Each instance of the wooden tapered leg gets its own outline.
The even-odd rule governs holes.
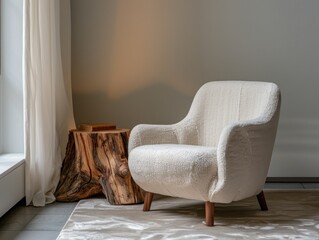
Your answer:
[[[261,191],[257,196],[257,197],[260,207],[262,211],[267,211],[268,209],[265,197],[263,191]]]
[[[214,203],[207,201],[205,203],[205,210],[206,222],[206,226],[214,226]]]
[[[153,197],[153,193],[149,192],[147,192],[145,193],[144,202],[143,211],[149,211],[150,209]]]

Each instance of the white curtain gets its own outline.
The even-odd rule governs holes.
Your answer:
[[[61,7],[62,11],[60,11],[60,0],[24,0],[23,66],[24,98],[25,135],[26,197],[27,204],[31,203],[35,206],[42,206],[55,200],[54,193],[59,180],[60,169],[65,150],[67,139],[68,129],[74,128],[74,124],[71,89],[70,62],[70,4],[69,0],[61,0]],[[60,28],[60,13],[64,15],[61,23],[63,37],[61,43]],[[65,52],[61,56],[61,46]]]

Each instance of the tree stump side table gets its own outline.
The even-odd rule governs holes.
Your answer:
[[[117,130],[97,131],[93,132],[74,130],[70,130],[68,144],[66,150],[66,155],[62,165],[60,180],[55,195],[57,201],[75,201],[95,195],[99,193],[103,193],[111,204],[131,204],[143,202],[143,196],[142,191],[132,178],[128,168],[128,149],[129,129],[115,129]]]

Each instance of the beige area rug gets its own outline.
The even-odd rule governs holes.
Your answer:
[[[175,198],[159,198],[153,201],[151,212],[142,212],[142,205],[132,205],[120,206],[109,205],[105,199],[88,199],[80,201],[57,239],[171,239],[319,239],[319,191],[300,190],[296,191],[266,191],[265,195],[268,203],[269,211],[260,211],[256,197],[229,204],[216,204],[215,213],[215,227],[207,227],[203,224],[204,216],[204,202]]]

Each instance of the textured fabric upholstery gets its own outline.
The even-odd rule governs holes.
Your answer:
[[[145,190],[161,194],[216,202],[227,203],[255,195],[261,191],[266,178],[270,162],[278,123],[280,107],[280,92],[278,86],[273,83],[244,81],[219,81],[207,83],[200,88],[194,99],[189,112],[183,120],[173,125],[148,125],[142,124],[134,127],[131,133],[129,144],[129,165],[133,179]]]

